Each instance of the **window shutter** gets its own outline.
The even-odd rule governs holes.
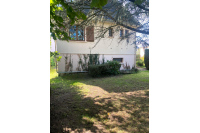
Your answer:
[[[87,40],[85,41],[94,42],[94,26],[90,26],[86,28],[86,35],[87,37],[86,36]]]

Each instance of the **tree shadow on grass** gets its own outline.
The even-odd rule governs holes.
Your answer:
[[[72,88],[72,91],[66,91],[61,88],[50,88],[51,92],[50,101],[50,119],[51,125],[50,130],[51,128],[51,133],[59,133],[75,131],[78,132],[85,132],[88,130],[95,133],[98,132],[103,132],[102,130],[95,126],[94,127],[94,122],[91,120],[92,118],[99,119],[98,113],[102,110],[109,110],[108,108],[112,107],[115,108],[110,104],[105,106],[101,106],[97,104],[93,103],[96,102],[91,98],[86,98],[77,91],[75,90],[78,88]],[[89,118],[90,119],[85,119],[85,118]]]
[[[91,98],[85,97],[78,92],[79,91],[75,92],[76,88],[73,88],[73,91],[66,91],[61,88],[55,89],[51,89],[51,103],[50,107],[51,133],[75,132],[86,132],[88,131],[96,133],[103,132],[117,132],[117,130],[121,130],[127,132],[144,132],[144,133],[148,132],[148,97],[139,97],[123,95],[123,99],[119,99],[114,96],[110,98],[99,98],[95,100]],[[94,123],[98,121],[99,125]],[[95,118],[95,121],[91,120]],[[117,107],[117,102],[119,104]]]

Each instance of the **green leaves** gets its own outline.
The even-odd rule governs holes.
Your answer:
[[[57,56],[57,61],[60,61],[62,57],[63,56],[59,56],[58,58]]]
[[[62,23],[63,22],[63,18],[59,16],[57,16],[57,20]]]
[[[90,6],[92,7],[90,8],[96,7],[102,9],[103,6],[107,4],[108,0],[92,0],[92,2]]]
[[[70,21],[70,25],[74,25],[76,21],[80,20],[86,20],[87,18],[85,14],[79,10],[75,10],[65,1],[67,0],[50,0],[50,29],[51,35],[55,41],[57,39],[67,40],[67,41],[71,39],[64,29],[65,28],[64,19],[64,18],[55,13],[57,12],[60,11],[65,11],[66,15],[69,19]],[[108,1],[109,0],[92,0],[91,4],[91,8],[93,7],[102,8],[102,6],[106,5]]]
[[[61,54],[56,51],[54,52],[50,52],[50,57],[52,57],[56,59],[58,61],[60,61],[62,57],[63,56],[58,56]]]
[[[141,5],[143,2],[143,0],[136,0],[134,3],[138,5]]]

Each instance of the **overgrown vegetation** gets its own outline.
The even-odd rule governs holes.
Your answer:
[[[86,74],[67,74],[66,76],[60,77],[56,76],[55,71],[51,70],[51,78],[50,83],[51,87],[50,90],[51,94],[50,109],[50,114],[51,126],[50,124],[51,133],[72,132],[77,132],[81,133],[86,132],[99,132],[108,133],[115,132],[132,133],[130,132],[139,133],[148,133],[149,131],[149,71],[141,71],[135,74],[122,75],[118,75],[113,77],[96,78],[92,78]]]
[[[141,60],[137,61],[136,60],[136,65],[139,66],[143,66],[144,64],[145,63]]]
[[[50,57],[50,66],[55,66],[55,62],[54,59],[55,61],[54,57]]]

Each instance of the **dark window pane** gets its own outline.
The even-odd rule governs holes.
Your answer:
[[[112,37],[112,28],[109,28],[109,36]]]
[[[78,32],[77,30],[78,34],[78,40],[84,40],[84,32],[82,27],[78,27]]]
[[[71,26],[70,29],[69,33],[70,31],[70,36],[72,40],[76,40],[76,26]]]
[[[113,58],[113,62],[114,61],[122,62],[123,58]]]
[[[124,36],[123,35],[123,30],[120,30],[120,37]]]

